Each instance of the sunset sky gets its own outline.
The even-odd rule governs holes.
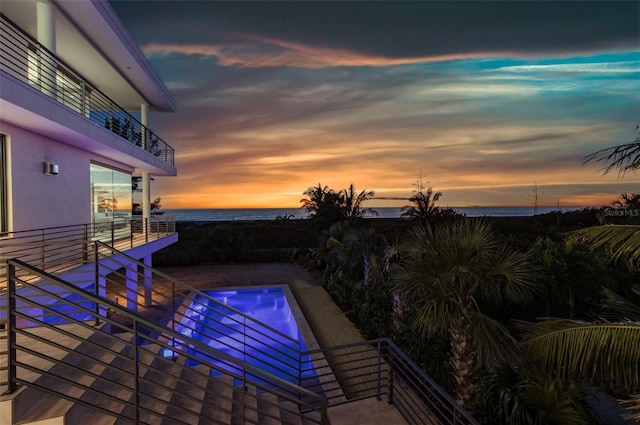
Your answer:
[[[630,172],[621,180],[617,173],[602,177],[600,164],[581,164],[586,155],[603,148],[631,141],[640,118],[640,3],[635,1],[485,2],[240,2],[131,0],[110,2],[178,102],[178,113],[151,113],[150,126],[176,150],[177,178],[157,177],[152,185],[153,197],[161,196],[163,208],[200,208],[299,207],[304,189],[321,183],[339,191],[353,182],[357,189],[374,189],[377,197],[408,198],[418,177],[443,194],[441,206],[500,205],[531,205],[532,187],[537,183],[542,205],[607,205],[623,191],[640,192],[640,176]],[[372,200],[367,207],[402,206],[406,201]]]

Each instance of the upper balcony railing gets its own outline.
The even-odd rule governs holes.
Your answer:
[[[125,110],[96,88],[83,77],[33,38],[4,15],[0,13],[0,71],[27,84],[93,122],[106,128],[170,165],[174,166],[175,154],[174,149]]]

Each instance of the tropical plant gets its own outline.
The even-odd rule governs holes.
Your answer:
[[[358,218],[369,215],[376,216],[379,214],[374,209],[368,208],[363,208],[362,205],[365,201],[369,200],[375,196],[375,192],[372,190],[364,190],[359,193],[358,194],[352,182],[349,188],[342,190],[339,194],[341,208],[345,217],[351,219]]]
[[[527,350],[527,356],[533,364],[557,374],[565,380],[579,379],[585,382],[594,382],[615,389],[622,389],[626,391],[635,391],[639,390],[640,326],[638,321],[614,322],[601,321],[593,322],[575,321],[559,319],[551,319],[535,324],[528,324],[530,334],[524,345]]]
[[[340,220],[343,216],[340,205],[340,195],[333,190],[318,183],[317,187],[310,187],[302,193],[308,197],[300,200],[304,209],[311,213],[311,217],[319,221],[325,221],[330,224]]]
[[[395,289],[403,295],[415,311],[415,326],[421,329],[428,338],[445,331],[451,339],[450,357],[455,379],[455,397],[460,404],[469,410],[473,410],[473,399],[479,373],[516,358],[518,345],[507,329],[485,312],[483,306],[499,305],[511,301],[517,303],[529,301],[537,290],[537,271],[526,254],[512,251],[495,236],[490,225],[485,220],[470,220],[466,219],[440,225],[434,228],[418,225],[411,230],[405,243],[401,245],[401,267],[395,278]]]
[[[635,315],[636,309],[631,308],[615,322],[601,321],[589,323],[552,320],[533,325],[529,329],[533,334],[525,345],[531,358],[539,364],[558,371],[568,378],[577,376],[588,381],[599,379],[607,382],[609,386],[622,386],[631,391],[640,391],[640,316]],[[594,249],[604,249],[614,261],[622,260],[630,270],[637,270],[640,265],[640,226],[630,225],[606,225],[582,229],[574,233],[573,237],[578,241]],[[640,137],[636,137],[633,142],[601,150],[586,157],[585,162],[606,162],[602,173],[606,174],[617,168],[621,176],[630,170],[634,170],[640,167]],[[640,420],[640,396],[635,395],[627,403],[633,419]],[[613,296],[611,292],[605,292],[609,305],[616,302],[620,305],[620,297]],[[636,127],[637,136],[640,128]]]
[[[597,162],[602,162],[607,164],[601,169],[604,175],[617,168],[621,177],[628,171],[640,168],[640,123],[635,127],[636,138],[631,142],[603,149],[589,155],[585,158],[584,163]]]
[[[544,301],[544,313],[545,317],[560,316],[572,319],[594,313],[603,286],[614,286],[611,268],[606,267],[605,260],[597,253],[591,252],[572,238],[556,240],[546,236],[537,238],[530,250],[531,256],[540,266],[542,273],[542,286],[544,290],[544,297],[540,301]]]
[[[491,373],[482,383],[479,401],[479,407],[482,411],[482,424],[487,425],[587,425],[591,424],[589,411],[582,402],[585,397],[580,387],[574,383],[563,381],[557,377],[533,368],[526,368],[506,366]]]
[[[525,345],[528,359],[537,367],[541,366],[566,380],[579,379],[588,382],[596,382],[612,389],[633,392],[640,390],[640,306],[612,291],[605,289],[604,294],[602,318],[597,321],[591,322],[550,319],[537,324],[529,324],[526,328],[529,334]],[[636,285],[631,289],[636,295],[640,295],[640,286]],[[640,415],[636,414],[636,419],[640,419]]]
[[[611,205],[626,208],[638,208],[640,205],[640,193],[632,193],[624,192],[626,193],[621,193],[619,199],[612,201]]]
[[[439,208],[436,204],[442,195],[442,192],[433,192],[432,187],[425,188],[420,185],[419,184],[418,189],[414,190],[413,194],[409,199],[412,205],[403,206],[402,209],[401,216],[425,221],[432,217],[438,213]]]

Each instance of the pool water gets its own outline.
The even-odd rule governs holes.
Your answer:
[[[210,297],[216,300],[221,304],[215,303],[199,295],[195,298],[176,330],[201,342],[258,368],[293,383],[299,383],[301,378],[308,379],[316,374],[307,371],[301,375],[299,371],[299,364],[308,360],[307,356],[300,357],[300,353],[307,350],[294,316],[282,288],[260,289],[245,289],[204,292]],[[240,374],[240,370],[232,365],[214,357],[208,357],[207,361],[218,367]],[[269,329],[232,311],[229,307],[235,309],[273,329]],[[189,365],[194,366],[199,363],[192,360]],[[283,336],[298,341],[299,345]],[[198,355],[195,350],[190,350],[193,354]]]

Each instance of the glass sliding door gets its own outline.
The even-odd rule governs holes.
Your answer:
[[[108,241],[112,239],[118,240],[131,237],[131,219],[132,203],[131,174],[96,164],[91,164],[92,217],[92,221],[94,228],[94,239]]]

